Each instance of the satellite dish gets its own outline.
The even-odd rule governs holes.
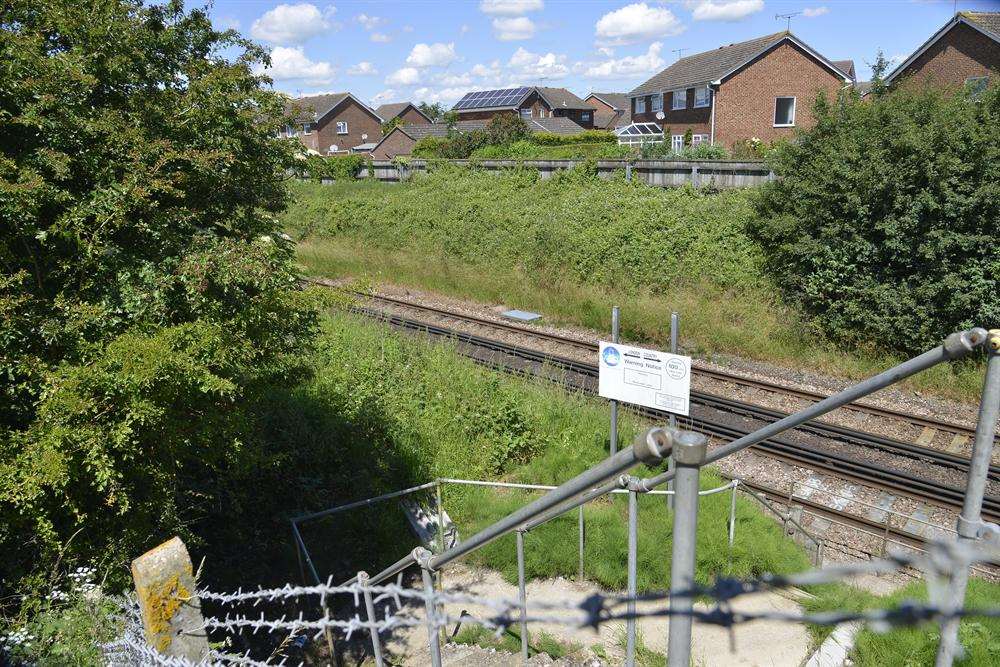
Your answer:
[[[366,134],[362,134],[361,136],[362,140],[366,140],[368,139],[368,135]]]
[[[665,117],[664,111],[660,111],[656,113],[655,117],[659,120],[663,120]]]

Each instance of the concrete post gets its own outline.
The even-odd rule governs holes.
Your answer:
[[[529,658],[529,644],[527,624],[526,595],[526,588],[523,539],[524,531],[518,530],[516,534],[517,563],[518,571],[519,596],[521,643],[521,653],[522,661],[525,665]]]
[[[435,622],[437,615],[435,600],[434,576],[429,564],[430,552],[422,547],[417,547],[412,554],[414,560],[420,565],[425,596],[425,610],[430,654],[432,667],[441,667],[442,662],[441,655],[440,637]]]
[[[132,561],[131,568],[147,642],[164,656],[183,659],[197,664],[208,656],[209,647],[200,606],[191,559],[185,545],[178,537],[174,537]]]
[[[617,430],[618,420],[618,400],[610,400],[611,408],[611,415],[609,441],[610,441],[610,454],[613,455],[617,453],[618,443],[618,434]],[[612,343],[619,343],[619,318],[620,312],[618,306],[614,306],[612,312]]]
[[[636,621],[634,617],[636,610],[636,604],[634,599],[637,593],[637,499],[638,495],[634,485],[630,483],[628,497],[628,541],[627,564],[627,607],[626,632],[627,636],[626,655],[626,667],[635,667],[636,633]]]
[[[668,667],[689,667],[691,659],[691,645],[693,597],[691,592],[694,582],[700,467],[705,461],[708,443],[704,435],[685,432],[674,442],[674,457],[677,465],[671,572],[670,617],[668,635]]]
[[[958,541],[967,543],[991,536],[995,539],[998,535],[998,527],[994,524],[983,522],[981,513],[997,423],[1000,412],[1000,330],[990,330],[987,341],[988,361],[967,481],[963,507],[957,522]],[[959,619],[949,619],[941,623],[941,637],[936,660],[937,667],[950,667],[953,663],[957,648]],[[950,597],[948,604],[952,611],[963,607],[968,580],[968,566],[955,569],[948,593]]]
[[[368,622],[373,625],[378,621],[374,606],[372,594],[368,587],[369,583],[369,575],[365,571],[360,571],[357,575],[358,584],[363,587],[363,595]],[[374,658],[377,667],[383,667],[384,664],[379,634],[377,628],[373,627],[370,630]]]

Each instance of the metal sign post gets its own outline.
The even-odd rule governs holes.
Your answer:
[[[610,455],[616,454],[618,441],[617,431],[618,411],[618,401],[613,399],[610,401],[611,407],[610,433],[609,437],[610,443]],[[619,324],[620,312],[618,306],[614,306],[612,310],[612,343],[619,343]]]
[[[670,334],[670,353],[676,355],[678,351],[679,323],[679,315],[676,311],[671,313]],[[675,462],[672,454],[667,460],[668,468],[668,472],[675,472]],[[674,509],[674,495],[671,494],[667,496],[667,504],[670,509]],[[669,418],[669,425],[676,428],[676,417],[672,413]],[[674,488],[674,481],[672,479],[667,482],[667,490],[671,492]]]

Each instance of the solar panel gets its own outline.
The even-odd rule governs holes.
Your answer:
[[[527,94],[530,89],[525,87],[495,90],[475,91],[466,94],[454,105],[453,109],[457,110],[514,106]]]

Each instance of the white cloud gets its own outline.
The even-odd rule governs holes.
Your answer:
[[[251,27],[251,34],[254,38],[274,44],[299,44],[329,29],[331,25],[327,17],[335,11],[331,6],[324,15],[314,4],[303,3],[294,5],[282,4],[270,10],[254,21]]]
[[[348,75],[362,76],[377,75],[378,71],[372,63],[368,61],[362,61],[346,70]]]
[[[480,5],[480,10],[484,13],[491,16],[519,16],[532,11],[537,11],[542,9],[544,5],[543,0],[481,0]]]
[[[414,27],[411,25],[404,25],[402,29],[403,31],[408,33],[414,31]]]
[[[739,21],[762,10],[764,6],[763,0],[733,0],[729,1],[707,0],[689,0],[686,4],[692,11],[694,21],[727,21],[732,22]]]
[[[533,80],[556,79],[564,77],[569,73],[569,69],[565,64],[567,59],[565,55],[550,53],[542,55],[529,52],[521,46],[512,56],[508,64],[515,70],[514,75]]]
[[[663,45],[659,42],[653,42],[649,47],[646,53],[638,56],[626,56],[619,59],[613,59],[590,65],[585,71],[586,76],[594,78],[624,78],[639,75],[649,75],[663,68],[666,64],[661,55]]]
[[[277,46],[271,52],[271,66],[264,70],[258,69],[258,74],[262,71],[276,81],[287,81],[291,80],[304,81],[312,85],[321,85],[329,82],[336,76],[336,70],[330,63],[322,61],[312,61],[304,53],[302,47],[287,47]]]
[[[677,35],[685,28],[669,10],[662,8],[651,8],[644,2],[631,4],[606,14],[597,21],[595,28],[598,43],[606,46],[625,45],[659,37]]]
[[[808,7],[804,8],[802,13],[804,17],[818,17],[827,14],[830,10],[825,6],[820,6],[814,8]]]
[[[449,65],[457,59],[454,47],[454,43],[437,43],[431,44],[419,43],[414,46],[406,60],[407,64],[412,66],[421,68],[432,67],[443,67]]]
[[[493,19],[492,23],[496,38],[502,41],[509,41],[524,40],[532,38],[536,31],[536,26],[531,19],[522,16],[513,18],[499,18]]]
[[[474,65],[471,69],[470,72],[473,76],[483,78],[492,78],[499,77],[501,73],[501,66],[499,61],[493,61],[490,65],[478,64]]]
[[[473,82],[473,76],[469,73],[460,73],[456,74],[448,73],[443,73],[434,77],[435,82],[447,87],[470,86]]]
[[[373,106],[377,106],[395,99],[397,94],[394,89],[386,89],[373,96],[370,100]]]
[[[608,47],[602,46],[597,48],[597,51],[599,54],[609,58],[613,57],[615,53],[614,49]]]
[[[420,74],[419,70],[413,67],[405,67],[397,70],[388,76],[385,81],[388,85],[414,85],[420,82]]]
[[[462,24],[460,27],[459,31],[461,35],[463,35],[467,33],[471,30],[470,26],[467,24]]]
[[[370,16],[363,13],[355,17],[357,21],[363,25],[366,30],[372,30],[376,27],[385,23],[385,19],[377,16]]]
[[[373,32],[370,36],[370,41],[377,43],[387,43],[391,41],[391,37],[383,33],[379,32]]]
[[[449,106],[458,100],[468,91],[464,88],[445,88],[436,90],[428,87],[423,87],[415,89],[411,98],[416,101],[431,103],[440,103]]]

